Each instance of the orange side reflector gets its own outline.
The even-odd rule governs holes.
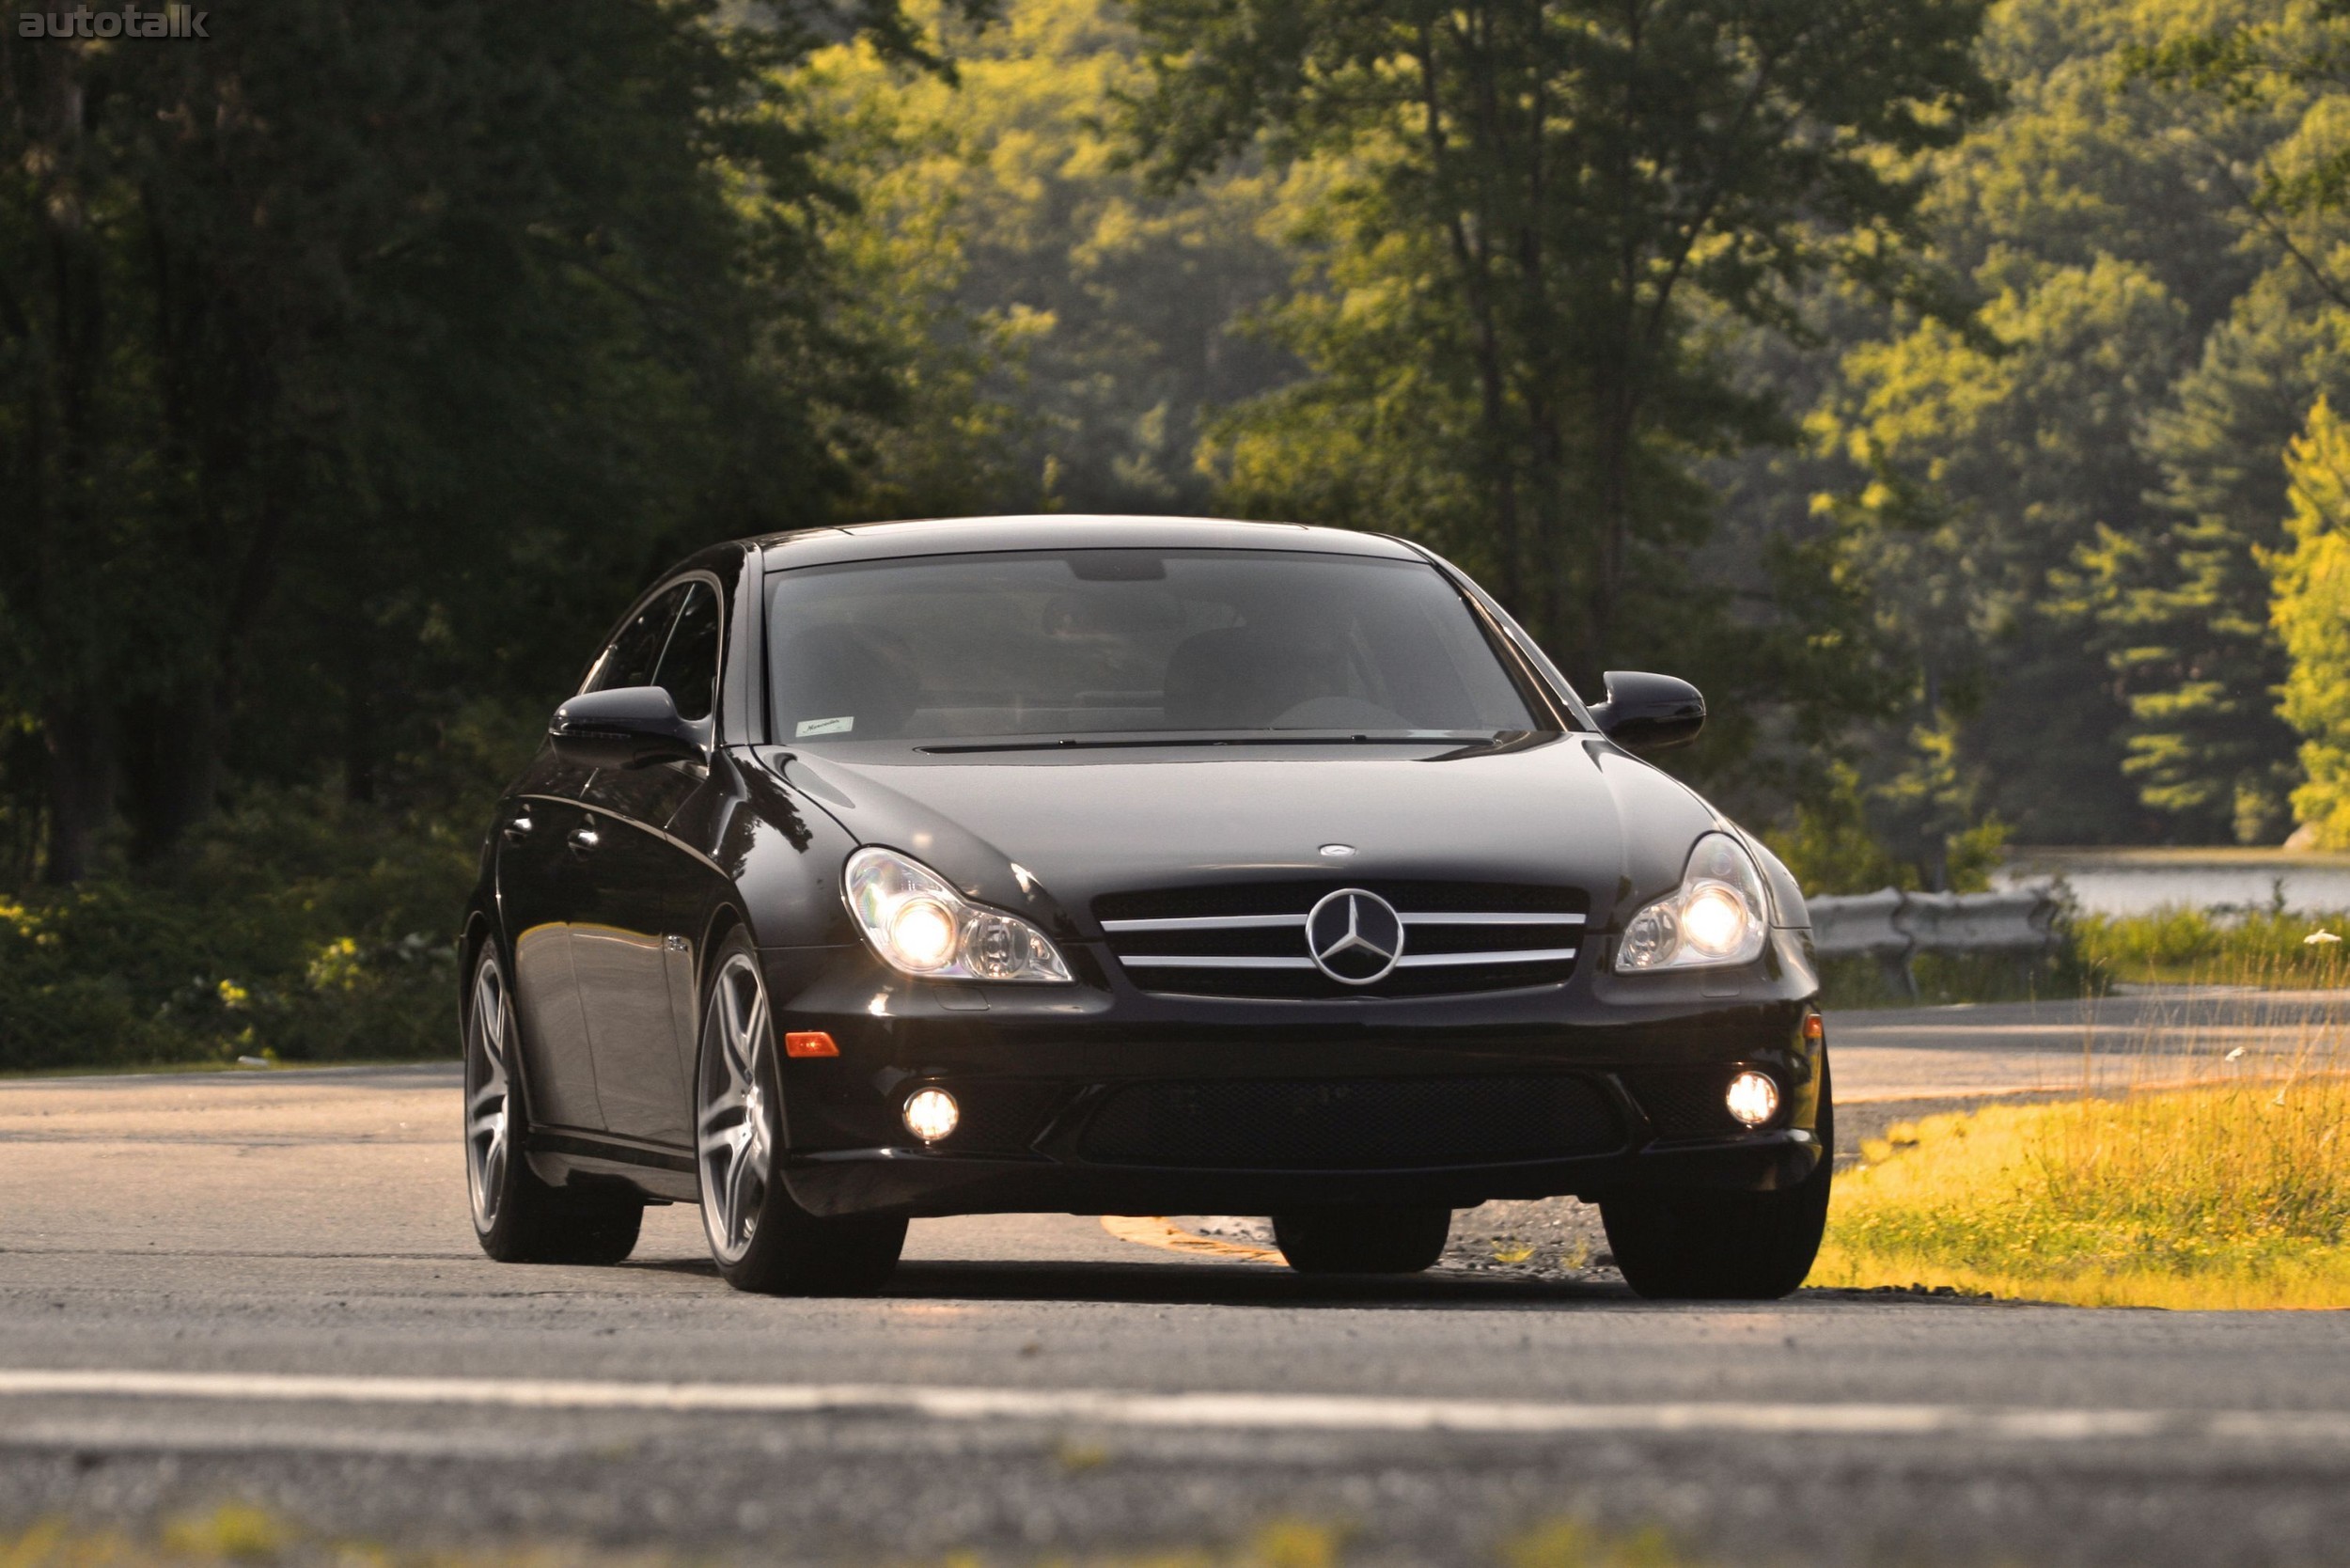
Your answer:
[[[1803,1027],[1803,1037],[1808,1043],[1816,1043],[1824,1041],[1825,1032],[1824,1018],[1818,1013],[1807,1015]]]
[[[784,1038],[786,1055],[790,1058],[836,1058],[840,1055],[837,1044],[828,1033],[818,1031],[787,1033]]]

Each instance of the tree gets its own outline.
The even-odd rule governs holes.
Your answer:
[[[226,777],[337,776],[354,798],[374,794],[391,763],[470,702],[556,689],[588,625],[662,557],[700,539],[818,519],[843,478],[833,432],[841,407],[876,407],[890,389],[828,321],[836,289],[814,226],[842,196],[816,175],[810,139],[782,98],[782,70],[819,41],[795,28],[722,26],[714,0],[579,0],[556,20],[490,0],[257,0],[202,45],[0,37],[0,712],[29,715],[45,751],[46,876],[78,878],[119,803],[138,857],[160,856],[214,805]]]
[[[1182,181],[1253,149],[1335,165],[1340,178],[1315,214],[1330,288],[1288,322],[1288,336],[1324,384],[1267,404],[1268,425],[1228,431],[1230,461],[1260,494],[1269,467],[1307,498],[1349,494],[1348,460],[1366,452],[1418,474],[1405,494],[1454,501],[1452,527],[1512,607],[1588,677],[1632,641],[1637,616],[1687,604],[1675,578],[1707,515],[1686,463],[1768,432],[1769,402],[1732,384],[1715,350],[1718,332],[1739,321],[1792,329],[1804,285],[1835,270],[1895,290],[1909,282],[1899,261],[1919,193],[1896,161],[1951,141],[1993,99],[1969,53],[1982,9],[1974,0],[1928,0],[1894,8],[1854,0],[1487,0],[1454,8],[1406,0],[1143,0],[1135,7],[1153,74],[1130,109],[1130,127],[1162,179]]]
[[[876,460],[854,506],[867,516],[1017,509],[1144,511],[1203,509],[1209,487],[1191,461],[1203,408],[1249,397],[1294,373],[1285,352],[1241,330],[1249,310],[1283,288],[1292,265],[1268,222],[1291,196],[1281,176],[1250,165],[1170,195],[1149,190],[1104,120],[1117,96],[1140,86],[1139,40],[1117,7],[1099,0],[1016,0],[997,22],[975,28],[934,3],[915,13],[956,64],[952,78],[909,70],[871,44],[836,47],[814,57],[799,81],[830,147],[824,164],[860,200],[830,227],[861,279],[856,295],[916,390],[913,419],[872,431]]]
[[[1854,545],[1878,592],[1877,608],[1921,672],[1915,724],[1950,728],[1954,755],[1939,764],[1980,782],[1973,809],[1996,815],[2037,842],[2095,842],[2127,835],[2142,816],[2121,772],[2129,713],[2119,681],[2101,656],[2091,601],[2079,585],[2078,557],[2114,528],[2139,534],[2159,473],[2137,444],[2149,413],[2160,406],[2193,349],[2186,311],[2143,266],[2103,256],[2088,266],[2049,266],[2009,252],[1994,269],[2007,283],[1977,317],[1971,335],[1931,321],[1892,340],[1857,346],[1845,357],[1846,390],[1828,426],[1869,480],[1845,502],[1861,526]]]
[[[2206,338],[2201,358],[2149,423],[2143,445],[2162,474],[2148,529],[2131,534],[2110,532],[2084,557],[2106,654],[2123,682],[2131,714],[2123,768],[2147,804],[2169,818],[2171,833],[2192,841],[2273,842],[2283,835],[2294,764],[2295,735],[2276,715],[2273,694],[2285,676],[2286,657],[2269,616],[2271,582],[2260,554],[2282,546],[2286,479],[2280,459],[2314,398],[2350,391],[2350,318],[2323,308],[2298,269],[2280,265],[2238,299],[2229,320]]]
[[[2292,446],[2287,458],[2292,512],[2285,525],[2293,543],[2267,557],[2275,584],[2273,619],[2290,660],[2280,713],[2303,736],[2298,756],[2305,778],[2291,797],[2295,819],[2314,829],[2320,847],[2350,848],[2350,430],[2324,398],[2310,410],[2306,431]]]

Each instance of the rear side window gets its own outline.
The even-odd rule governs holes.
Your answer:
[[[592,692],[651,684],[689,585],[682,585],[655,597],[623,626],[598,662],[583,690]]]
[[[686,595],[650,682],[667,690],[681,717],[697,722],[709,716],[713,708],[720,652],[719,600],[708,583],[696,582],[686,586]]]

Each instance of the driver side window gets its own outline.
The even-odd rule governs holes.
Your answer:
[[[596,665],[583,691],[593,692],[652,684],[657,667],[689,586],[683,584],[655,597],[623,626]]]
[[[681,718],[697,722],[708,717],[713,708],[720,652],[719,604],[717,595],[707,582],[686,584],[686,597],[650,683],[660,685],[669,692]]]

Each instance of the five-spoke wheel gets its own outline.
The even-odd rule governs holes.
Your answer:
[[[723,1277],[740,1289],[763,1293],[858,1293],[879,1288],[894,1268],[907,1231],[904,1218],[819,1218],[797,1206],[782,1180],[783,1119],[775,1025],[755,949],[738,929],[713,953],[705,986],[694,1121],[701,1214],[711,1252]]]
[[[525,1151],[527,1123],[519,1074],[520,1027],[505,969],[494,942],[484,941],[477,956],[463,1014],[466,1167],[474,1229],[484,1252],[502,1262],[610,1263],[625,1259],[635,1245],[642,1219],[642,1200],[616,1187],[554,1188],[533,1172]]]
[[[766,1086],[776,1078],[772,1060],[773,1029],[755,959],[738,949],[724,955],[710,987],[703,1027],[697,1132],[702,1214],[710,1246],[721,1267],[739,1264],[752,1246],[773,1176],[776,1137],[774,1109]]]

